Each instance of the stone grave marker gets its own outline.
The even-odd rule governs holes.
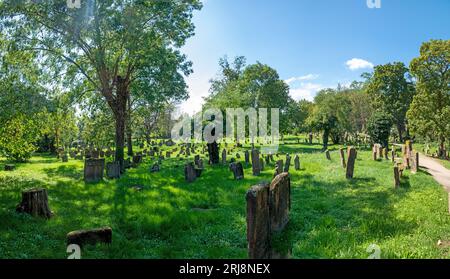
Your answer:
[[[289,214],[291,206],[291,191],[290,178],[289,174],[285,172],[279,175],[274,179],[270,185],[269,190],[269,207],[271,230],[273,232],[279,232],[283,230],[289,221]]]
[[[244,153],[245,159],[245,164],[247,164],[248,165],[250,160],[249,155],[249,151],[247,150],[246,149]]]
[[[225,165],[227,164],[227,158],[226,160],[227,154],[227,153],[226,149],[223,149],[222,154],[222,164]]]
[[[288,173],[290,168],[291,157],[288,153],[286,156],[286,161],[284,166],[284,170],[283,171],[287,173]]]
[[[246,194],[247,210],[246,218],[247,224],[248,257],[251,259],[269,259],[270,255],[271,247],[270,248],[271,233],[269,209],[269,187],[268,183],[253,186]]]
[[[120,163],[118,162],[110,162],[106,164],[106,175],[108,179],[116,179],[120,178]]]
[[[185,180],[190,183],[194,182],[196,180],[197,176],[195,169],[194,162],[193,164],[192,162],[185,165]]]
[[[257,149],[253,149],[251,154],[252,160],[252,167],[253,175],[255,176],[259,176],[261,172],[260,160],[259,156],[259,152]]]
[[[339,150],[340,155],[341,165],[343,168],[346,168],[346,163],[344,150],[345,149],[341,148]]]
[[[327,150],[325,152],[327,160],[331,160],[330,152],[331,151]]]
[[[236,180],[243,180],[244,178],[244,173],[242,164],[239,162],[235,163],[231,163],[230,165],[230,169],[233,173],[235,181]]]
[[[219,163],[219,148],[217,142],[214,141],[213,143],[209,143],[207,144],[208,148],[209,160],[209,164],[214,165],[220,164]]]
[[[92,182],[98,182],[102,180],[105,166],[105,159],[87,159],[85,160],[84,171],[84,181],[89,183]]]
[[[349,147],[348,150],[347,158],[346,171],[346,178],[348,179],[352,179],[354,175],[354,170],[357,153],[355,148],[353,147]]]
[[[14,171],[16,167],[15,165],[11,164],[6,164],[4,167],[4,171]]]
[[[299,155],[296,155],[294,158],[294,164],[295,170],[299,171],[300,169],[300,162]]]

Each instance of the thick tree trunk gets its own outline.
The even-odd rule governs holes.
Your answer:
[[[399,139],[400,143],[403,143],[404,139],[402,134],[403,132],[403,128],[401,124],[397,124],[397,130],[399,135]]]
[[[127,94],[127,117],[126,128],[127,140],[127,144],[128,156],[133,156],[133,150],[132,137],[131,118],[131,101],[130,94]]]
[[[330,131],[327,129],[325,129],[323,133],[323,149],[324,151],[328,149],[328,143]]]

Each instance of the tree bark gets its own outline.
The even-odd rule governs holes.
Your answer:
[[[127,94],[127,117],[126,128],[127,140],[127,144],[128,156],[133,156],[134,152],[133,154],[132,134],[131,121],[131,101],[130,94]]]
[[[329,136],[330,132],[329,129],[325,129],[323,133],[323,151],[327,150],[328,148],[328,144]]]
[[[127,101],[129,92],[128,89],[128,82],[119,76],[117,78],[117,89],[115,101],[112,108],[114,113],[116,130],[115,139],[116,148],[115,155],[115,160],[120,163],[121,169],[123,171],[124,161],[124,157],[125,135],[125,129],[127,113]]]
[[[404,139],[402,134],[403,130],[402,124],[398,123],[397,126],[397,130],[399,135],[399,139],[400,143],[403,143]]]

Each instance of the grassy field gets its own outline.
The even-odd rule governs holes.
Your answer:
[[[247,258],[245,193],[253,184],[272,178],[274,165],[267,166],[260,177],[251,176],[251,166],[245,167],[245,181],[234,181],[231,172],[224,166],[208,167],[199,179],[190,185],[184,182],[183,162],[175,158],[164,161],[161,173],[150,174],[149,169],[153,162],[148,158],[139,168],[130,170],[119,180],[106,180],[97,184],[84,184],[83,179],[83,162],[72,160],[64,164],[49,156],[39,156],[32,159],[30,163],[18,165],[14,172],[4,172],[2,161],[0,175],[0,258],[67,258],[65,237],[68,232],[80,229],[111,226],[113,230],[113,245],[86,246],[81,253],[83,258]],[[406,172],[400,189],[393,189],[393,173],[390,161],[372,161],[370,151],[359,151],[355,169],[355,179],[348,181],[340,164],[338,152],[332,151],[332,161],[327,161],[319,146],[290,144],[281,146],[281,152],[300,153],[301,171],[296,171],[291,166],[292,201],[291,220],[284,232],[275,236],[274,247],[281,252],[291,251],[291,258],[368,258],[367,248],[374,243],[381,248],[381,258],[450,258],[450,247],[437,247],[438,240],[450,241],[450,216],[447,209],[447,195],[431,176],[421,171],[414,175]],[[15,206],[19,203],[22,190],[33,187],[44,187],[49,189],[49,204],[55,215],[50,222],[15,213]],[[137,185],[143,185],[145,190],[138,192],[132,188]]]

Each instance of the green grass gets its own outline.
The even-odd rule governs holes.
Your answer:
[[[250,167],[245,167],[245,181],[235,181],[226,166],[209,167],[197,181],[191,184],[184,183],[183,162],[175,158],[164,161],[162,171],[151,175],[148,170],[153,162],[148,158],[139,168],[130,170],[119,180],[106,181],[96,184],[84,184],[82,176],[83,162],[72,160],[64,164],[49,156],[39,156],[32,159],[30,163],[18,165],[14,172],[0,171],[0,258],[67,258],[65,236],[70,231],[111,225],[113,232],[113,244],[109,246],[100,245],[84,247],[81,258],[247,258],[247,249],[245,212],[246,208],[245,193],[253,184],[272,178],[274,165],[267,166],[261,177],[252,177]],[[281,152],[300,153],[302,170],[296,172],[291,166],[292,201],[291,220],[284,232],[274,237],[274,247],[280,251],[290,250],[292,258],[367,258],[370,254],[365,250],[372,244],[380,245],[382,258],[450,258],[450,249],[437,247],[438,240],[450,240],[450,216],[447,211],[447,194],[428,174],[421,172],[414,175],[406,172],[400,189],[394,189],[392,167],[389,161],[372,161],[370,151],[359,151],[355,171],[355,178],[351,181],[346,180],[344,170],[340,167],[338,152],[332,152],[332,161],[327,161],[324,154],[319,152],[321,145],[291,145],[281,146]],[[49,191],[49,203],[56,216],[48,221],[15,213],[15,207],[20,201],[21,191],[31,187],[46,187]],[[131,188],[135,185],[144,185],[144,191],[137,192]]]

